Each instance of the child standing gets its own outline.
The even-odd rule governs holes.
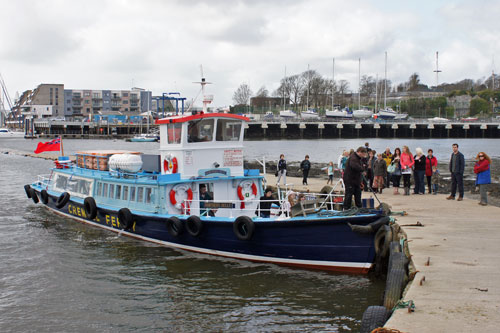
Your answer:
[[[382,189],[384,188],[385,180],[387,176],[387,164],[385,160],[383,158],[381,153],[379,153],[378,155],[377,153],[377,158],[373,165],[373,174],[374,176],[373,187],[376,192],[378,188],[379,193],[382,193]]]

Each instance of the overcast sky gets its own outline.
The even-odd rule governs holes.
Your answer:
[[[241,83],[248,83],[255,93],[263,85],[271,92],[277,88],[286,68],[289,75],[304,72],[308,65],[329,79],[332,75],[332,58],[335,58],[335,80],[348,79],[352,91],[357,91],[358,73],[358,58],[361,58],[361,75],[384,76],[384,51],[388,52],[388,78],[394,83],[405,82],[414,71],[419,74],[423,83],[435,86],[435,52],[439,51],[440,82],[455,82],[465,78],[480,79],[492,74],[494,56],[500,67],[500,1],[462,1],[426,0],[417,1],[257,0],[234,1],[160,0],[43,1],[0,0],[0,71],[12,97],[41,83],[64,83],[66,89],[130,89],[133,85],[150,90],[155,94],[178,91],[189,100],[197,95],[200,88],[192,81],[199,81],[201,63],[207,80],[213,83],[206,92],[214,95],[214,106],[231,105],[233,93]]]

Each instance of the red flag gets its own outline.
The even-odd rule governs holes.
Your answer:
[[[36,154],[38,154],[45,151],[60,151],[60,146],[61,142],[60,138],[57,138],[53,140],[45,143],[41,143],[43,142],[38,143],[36,150],[33,152]]]

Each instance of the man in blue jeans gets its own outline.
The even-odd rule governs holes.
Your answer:
[[[449,165],[449,169],[451,173],[451,181],[452,179],[451,188],[451,194],[445,199],[450,200],[454,200],[456,195],[457,187],[458,187],[459,196],[457,201],[462,201],[464,196],[463,173],[464,175],[465,162],[464,155],[458,151],[458,144],[454,143],[452,146],[453,152],[450,161]]]

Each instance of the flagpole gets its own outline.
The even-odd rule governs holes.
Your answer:
[[[58,137],[60,138],[60,143],[61,151],[60,149],[61,155],[61,156],[65,156],[64,155],[63,143],[62,136]]]

